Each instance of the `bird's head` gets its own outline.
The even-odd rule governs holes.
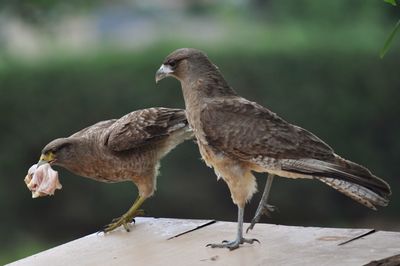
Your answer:
[[[46,163],[58,165],[64,165],[66,164],[75,157],[74,152],[74,147],[76,144],[74,140],[70,138],[60,138],[52,141],[46,145],[43,149],[37,166],[39,166]]]
[[[155,78],[157,84],[161,80],[167,77],[173,77],[181,81],[189,77],[194,74],[211,68],[212,69],[216,68],[209,60],[206,54],[199,50],[192,48],[182,48],[176,50],[167,56],[161,66],[156,73]]]
[[[205,53],[199,50],[191,48],[183,48],[176,50],[166,57],[163,63],[156,73],[155,77],[156,83],[166,77],[172,76],[181,82],[184,93],[185,103],[186,101],[187,95],[195,91],[199,93],[204,97],[212,97],[232,95],[237,95],[235,91],[228,85],[218,67],[211,62]]]

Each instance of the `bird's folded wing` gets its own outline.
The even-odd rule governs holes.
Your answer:
[[[116,121],[106,132],[104,142],[112,151],[123,151],[149,144],[155,143],[169,136],[173,132],[186,126],[187,126],[185,111],[181,109],[157,108],[150,108],[146,109],[140,110],[128,114]]]
[[[85,138],[89,139],[94,137],[95,136],[99,135],[99,132],[103,132],[109,128],[118,120],[116,119],[112,119],[110,120],[102,121],[95,124],[87,127],[77,132],[70,136],[70,138]]]
[[[256,103],[237,96],[226,97],[210,100],[203,106],[200,117],[204,138],[208,144],[221,151],[237,158],[245,160],[249,160],[257,156],[263,156],[278,159],[284,158],[287,159],[310,158],[325,160],[333,157],[334,153],[328,145],[311,133],[299,127],[290,124],[266,108]]]

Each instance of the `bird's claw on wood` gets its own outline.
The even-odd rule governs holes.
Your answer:
[[[112,219],[111,223],[105,226],[102,231],[105,233],[111,232],[122,225],[127,232],[130,232],[129,224],[132,222],[135,223],[135,221],[134,217],[138,216],[143,215],[145,214],[144,210],[140,209],[133,214],[134,215],[129,215],[125,214],[120,217]]]
[[[127,232],[131,231],[130,230],[128,226],[128,225],[132,219],[135,220],[132,218],[121,216],[121,217],[113,219],[110,224],[106,225],[103,230],[104,233],[108,233],[121,226],[122,224]]]
[[[242,236],[242,238],[231,241],[224,240],[222,243],[218,244],[207,244],[206,247],[217,248],[227,248],[231,251],[236,249],[240,247],[241,244],[247,243],[252,244],[255,242],[261,243],[260,242],[258,239],[251,239],[243,238]]]
[[[265,215],[268,217],[270,217],[270,213],[276,211],[277,209],[275,206],[267,204],[264,204],[261,209],[257,211],[249,226],[246,230],[246,234],[247,233],[254,228],[255,224],[259,222],[262,216]]]

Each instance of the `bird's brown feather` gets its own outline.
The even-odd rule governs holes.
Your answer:
[[[299,127],[290,124],[272,112],[258,104],[239,97],[231,97],[227,98],[218,98],[207,103],[201,111],[200,120],[205,137],[208,143],[218,150],[222,151],[226,154],[240,160],[248,161],[257,156],[271,157],[277,159],[290,159],[311,158],[323,160],[327,160],[334,157],[333,151],[328,145],[311,133]]]
[[[101,121],[97,123],[87,127],[71,135],[70,138],[86,138],[90,137],[94,134],[96,135],[99,133],[97,132],[102,132],[107,129],[114,124],[117,120],[118,119],[111,119],[109,120]]]
[[[121,118],[108,128],[105,134],[105,145],[114,151],[123,151],[158,142],[166,138],[174,131],[183,128],[187,126],[187,122],[184,110],[179,109],[159,108],[149,108],[127,114]]]
[[[365,205],[371,208],[375,205],[387,205],[387,198],[390,194],[390,188],[388,184],[374,175],[366,168],[337,156],[327,144],[310,132],[287,122],[263,106],[240,97],[227,83],[218,69],[202,51],[189,48],[183,48],[177,50],[168,56],[164,63],[173,62],[176,66],[172,75],[181,82],[189,124],[193,129],[203,158],[209,166],[213,166],[218,176],[222,176],[228,185],[238,178],[237,172],[247,173],[251,170],[261,172],[267,172],[293,178],[316,178]],[[249,200],[251,194],[236,201],[243,205],[243,199]],[[228,167],[236,164],[238,168],[233,171],[229,171]],[[235,192],[231,188],[232,197],[236,199]],[[256,190],[247,190],[252,194]]]
[[[56,139],[46,145],[42,152],[52,151],[57,152],[62,150],[62,159],[59,154],[53,164],[61,166],[78,175],[88,177],[98,181],[111,182],[132,181],[138,186],[140,195],[147,197],[152,195],[155,189],[157,173],[160,159],[176,146],[185,140],[193,137],[187,122],[184,109],[150,108],[132,112],[119,119],[115,119],[99,122],[80,131],[66,138]],[[68,145],[68,149],[63,149],[64,145]]]

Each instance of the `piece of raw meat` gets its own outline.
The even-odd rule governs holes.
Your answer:
[[[59,181],[58,176],[58,172],[51,168],[50,164],[46,163],[37,167],[37,164],[33,165],[29,168],[28,173],[24,180],[29,190],[32,191],[32,198],[35,198],[50,195],[54,195],[56,189],[61,189],[62,187]]]

